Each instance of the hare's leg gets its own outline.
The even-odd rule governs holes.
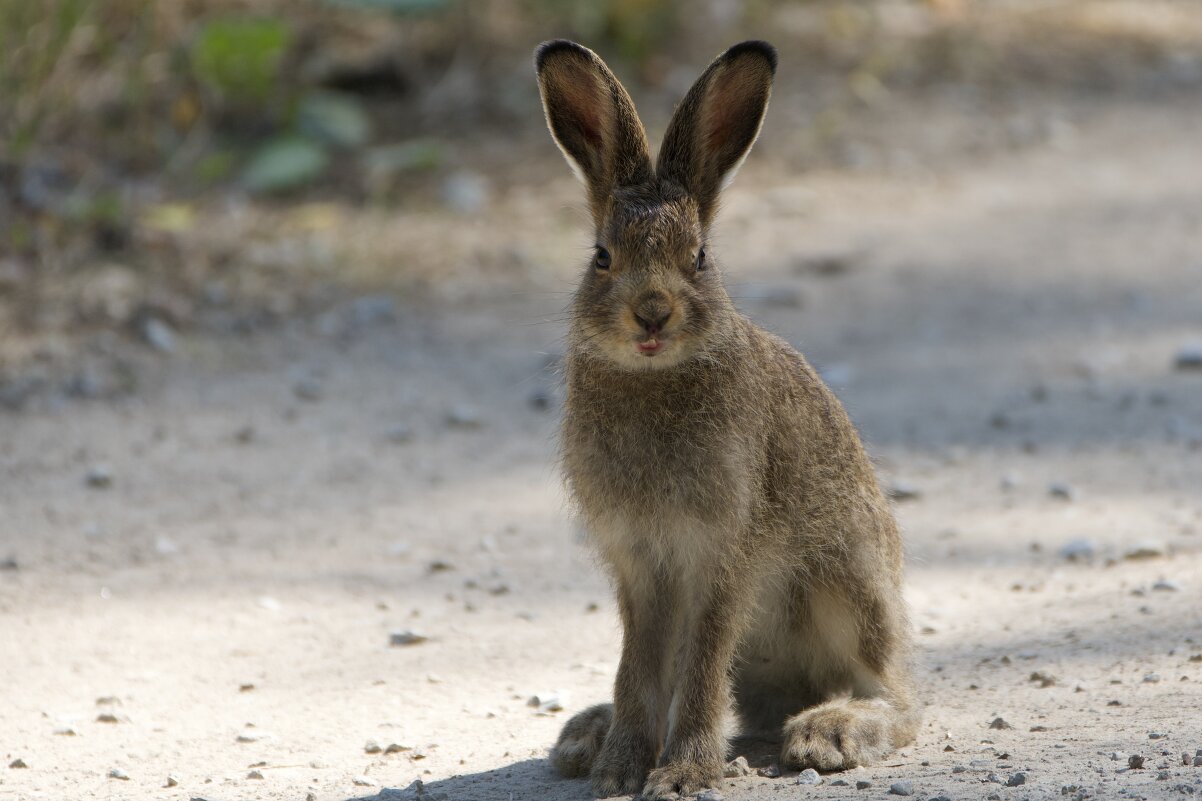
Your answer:
[[[617,592],[623,628],[623,647],[615,684],[612,718],[591,768],[592,785],[598,796],[604,797],[637,792],[657,759],[668,713],[667,668],[674,614],[672,594],[648,570],[619,576]]]
[[[745,594],[729,576],[721,576],[712,581],[690,607],[697,611],[683,626],[679,660],[675,666],[676,685],[671,705],[668,736],[658,769],[652,771],[642,792],[645,801],[656,801],[687,795],[715,785],[721,778],[727,743],[726,725],[732,699],[729,675],[743,621]]]
[[[810,681],[828,700],[790,717],[785,723],[782,762],[791,767],[812,767],[821,770],[841,770],[872,763],[914,739],[918,724],[918,712],[913,700],[905,657],[905,620],[898,595],[857,597],[854,586],[847,595],[820,592],[809,595],[810,620],[804,631],[812,654],[809,663]],[[860,614],[853,614],[852,609],[865,610]]]

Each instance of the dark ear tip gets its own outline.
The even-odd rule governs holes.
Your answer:
[[[581,45],[566,39],[557,39],[543,42],[535,49],[535,63],[536,71],[541,72],[548,58],[558,53],[567,51],[590,59],[594,57],[591,51]]]
[[[768,42],[761,40],[749,40],[737,44],[728,49],[722,56],[727,59],[733,58],[745,54],[757,54],[768,62],[771,72],[775,73],[778,61],[778,56],[776,48]]]

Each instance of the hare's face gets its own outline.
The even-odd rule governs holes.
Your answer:
[[[706,258],[696,204],[687,195],[668,184],[661,187],[626,188],[615,193],[613,206],[598,234],[596,250],[575,300],[581,346],[628,369],[651,370],[673,366],[689,358],[701,348],[716,324],[716,312],[725,307],[725,294],[718,276]]]

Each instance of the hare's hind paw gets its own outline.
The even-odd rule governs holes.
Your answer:
[[[873,763],[894,749],[890,734],[896,711],[888,702],[878,699],[853,699],[828,702],[791,717],[785,724],[781,762],[791,768],[813,768],[824,771],[844,770]]]
[[[551,760],[555,768],[561,775],[571,778],[587,776],[601,748],[612,722],[613,712],[612,704],[600,704],[584,710],[571,718],[564,727],[551,754]]]

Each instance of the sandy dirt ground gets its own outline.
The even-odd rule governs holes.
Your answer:
[[[566,504],[554,464],[562,314],[585,240],[578,189],[563,170],[552,184],[519,186],[498,203],[553,205],[557,214],[517,220],[533,241],[566,242],[543,280],[441,303],[409,303],[344,337],[306,319],[249,337],[195,335],[149,366],[145,388],[125,400],[48,402],[0,420],[0,799],[411,799],[564,801],[591,798],[587,783],[554,777],[545,756],[568,715],[610,695],[620,636],[611,595]],[[1202,371],[1174,361],[1202,332],[1202,102],[1101,104],[1043,141],[937,168],[906,165],[796,176],[754,156],[730,192],[713,251],[744,311],[802,348],[847,403],[890,487],[907,535],[916,671],[926,709],[919,740],[882,764],[800,787],[795,776],[727,778],[716,790],[729,800],[886,798],[899,781],[921,799],[1186,798],[1202,793],[1202,767],[1182,764],[1202,747]]]

